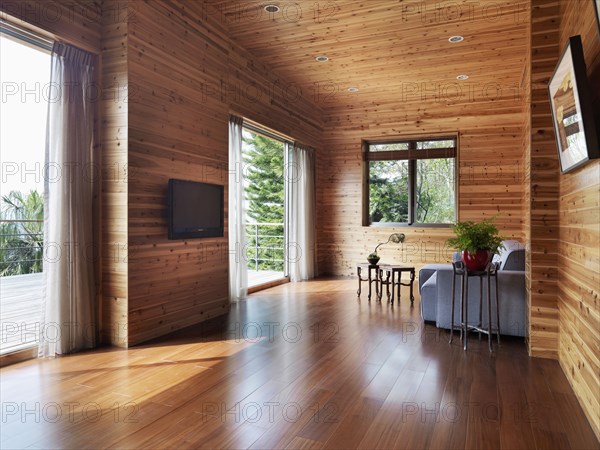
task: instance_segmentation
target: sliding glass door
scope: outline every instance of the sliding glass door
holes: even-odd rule
[[[42,297],[44,191],[46,126],[50,91],[50,47],[48,43],[38,42],[31,36],[19,35],[2,22],[0,26],[0,78],[2,82],[2,101],[0,105],[0,155],[2,171],[0,209],[0,354],[11,353],[36,345],[40,326]]]
[[[253,287],[279,280],[288,276],[287,245],[287,203],[288,189],[285,179],[285,171],[287,160],[287,142],[278,137],[251,125],[244,124],[242,139],[242,149],[244,164],[243,183],[246,205],[246,233],[248,245],[245,252],[248,270],[248,286]]]

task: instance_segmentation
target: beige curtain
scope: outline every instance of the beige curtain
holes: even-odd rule
[[[44,300],[39,352],[39,356],[52,356],[94,347],[96,343],[96,325],[94,299],[92,209],[92,185],[93,181],[92,158],[93,116],[93,86],[94,56],[67,44],[55,43],[52,51],[50,95],[46,143],[46,166],[44,213]]]
[[[314,278],[315,274],[315,229],[316,225],[315,214],[315,173],[314,150],[295,142],[289,156],[290,166],[292,170],[288,171],[288,181],[290,188],[290,222],[289,227],[290,233],[288,253],[290,276],[291,281],[301,281]]]
[[[229,167],[228,206],[229,214],[228,218],[229,238],[229,290],[231,302],[236,302],[247,296],[248,280],[248,274],[246,252],[247,241],[245,228],[246,218],[243,177],[242,135],[243,119],[232,115],[229,122]]]

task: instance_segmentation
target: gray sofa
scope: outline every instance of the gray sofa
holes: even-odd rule
[[[516,336],[525,336],[527,329],[527,303],[525,285],[525,248],[523,244],[513,240],[503,241],[505,247],[499,255],[495,255],[493,261],[500,263],[498,274],[498,284],[501,334]],[[451,264],[430,264],[423,267],[419,273],[419,290],[421,298],[421,313],[423,320],[435,323],[438,328],[450,329],[451,321],[451,307],[453,270]],[[468,320],[469,324],[477,324],[479,316],[479,277],[469,277],[469,285]],[[483,280],[483,325],[486,329],[488,323],[486,282]],[[454,320],[454,324],[460,324],[459,300],[460,290],[460,282],[455,287],[456,298]],[[496,324],[496,312],[494,300],[494,282],[492,278],[492,324]],[[456,253],[454,259],[460,256]]]

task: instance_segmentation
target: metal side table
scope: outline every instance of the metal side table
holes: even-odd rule
[[[496,322],[495,332],[497,334],[498,346],[500,343],[499,305],[497,272],[499,267],[498,263],[489,263],[484,271],[468,272],[463,262],[459,261],[453,263],[452,301],[451,306],[451,316],[450,343],[452,343],[454,332],[455,287],[457,277],[459,277],[461,285],[460,294],[460,315],[461,319],[460,330],[460,336],[463,343],[464,350],[467,350],[468,336],[469,331],[477,331],[488,335],[488,341],[489,351],[492,352],[492,335],[494,331],[492,328],[492,317],[491,312],[492,308],[491,295],[491,281],[493,278],[495,286]],[[479,320],[477,326],[468,324],[468,279],[471,277],[478,277],[480,286],[479,293]],[[483,282],[485,278],[487,286],[487,297],[488,325],[487,329],[483,328],[482,323]]]

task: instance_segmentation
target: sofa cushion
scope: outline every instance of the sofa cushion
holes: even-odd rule
[[[494,255],[492,261],[501,263],[500,264],[499,270],[506,270],[525,271],[525,246],[521,243],[515,240],[506,240],[502,242],[505,248],[500,250],[499,254]]]

